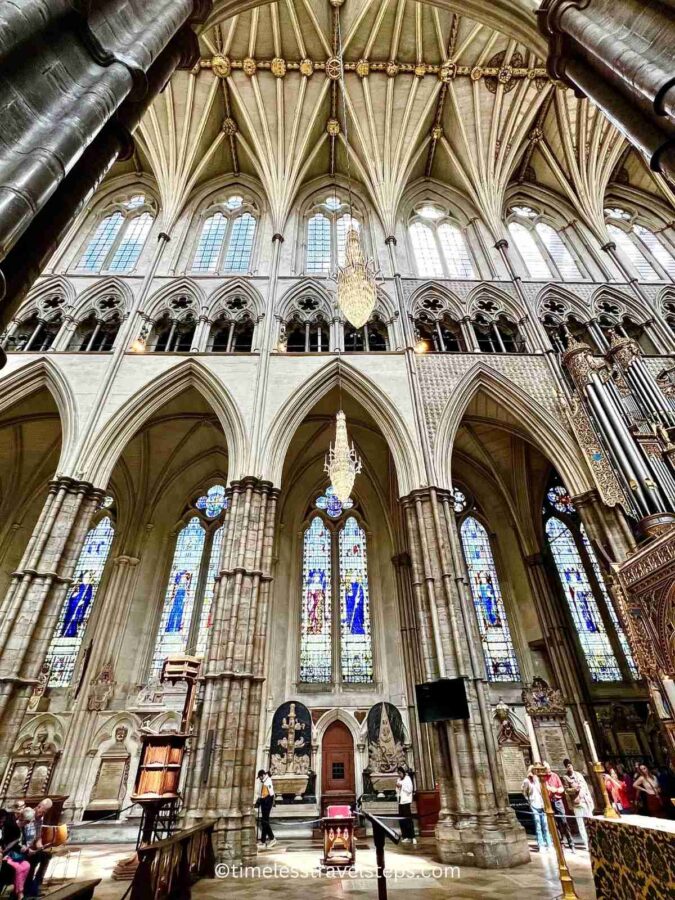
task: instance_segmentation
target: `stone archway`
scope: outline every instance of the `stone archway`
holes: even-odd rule
[[[352,804],[356,798],[355,775],[355,752],[354,741],[350,730],[345,723],[337,719],[329,725],[322,738],[321,794],[321,809],[323,815],[328,805]]]

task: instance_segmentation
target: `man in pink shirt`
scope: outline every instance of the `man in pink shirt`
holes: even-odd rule
[[[567,821],[565,808],[563,800],[565,790],[562,782],[560,778],[556,773],[552,772],[549,764],[545,761],[544,765],[547,773],[545,777],[546,784],[554,814],[556,823],[561,840],[565,839],[570,850],[574,852],[574,845],[571,832]]]

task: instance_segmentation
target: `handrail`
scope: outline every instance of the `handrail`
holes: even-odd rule
[[[199,878],[215,878],[215,858],[213,844],[213,833],[216,820],[207,820],[199,824],[179,832],[165,839],[148,844],[138,849],[139,863],[131,885],[130,900],[172,900],[177,897],[186,900],[191,896],[191,887]]]

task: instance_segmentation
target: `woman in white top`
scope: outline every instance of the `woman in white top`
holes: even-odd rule
[[[402,837],[402,843],[411,843],[416,844],[415,834],[411,808],[414,790],[411,775],[402,767],[398,767],[397,772],[399,776],[397,783],[398,813],[401,818],[400,822],[400,826]]]

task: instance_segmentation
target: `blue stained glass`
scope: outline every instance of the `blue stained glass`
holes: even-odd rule
[[[233,223],[224,264],[224,270],[231,271],[246,272],[249,268],[253,245],[253,241],[256,227],[256,220],[251,214],[245,213],[235,219]]]
[[[109,265],[109,271],[126,271],[132,268],[137,262],[153,222],[153,217],[148,213],[144,213],[128,222],[124,231],[122,237]]]
[[[331,260],[331,235],[330,223],[327,217],[319,213],[309,219],[307,231],[307,243],[306,266],[307,272],[314,273],[325,273],[330,270]]]
[[[223,214],[218,212],[207,218],[204,223],[192,265],[193,271],[202,271],[215,272],[218,267],[218,262],[227,227],[227,220]]]
[[[559,519],[552,517],[546,523],[546,534],[563,589],[592,680],[600,682],[621,681],[621,674],[606,631],[574,538],[569,528]]]
[[[158,636],[153,656],[152,675],[159,676],[165,658],[170,655],[184,653],[187,646],[205,540],[205,532],[198,517],[193,517],[178,535],[161,618]]]
[[[344,503],[338,499],[332,486],[328,486],[323,496],[317,498],[315,502],[316,507],[325,511],[329,517],[336,519],[340,517],[344,510],[351,509],[354,504],[350,497]]]
[[[212,604],[215,593],[216,579],[220,570],[220,559],[223,545],[224,527],[220,526],[214,534],[212,544],[206,582],[202,604],[196,650],[196,656],[205,656],[212,622]]]
[[[520,680],[519,670],[488,535],[482,524],[475,518],[467,516],[461,526],[461,537],[486,665],[488,680],[495,682],[511,682]]]
[[[369,598],[369,587],[367,567],[366,536],[354,517],[348,517],[339,534],[339,551],[341,639],[341,672],[343,681],[349,683],[367,683],[373,681],[373,666]]]
[[[99,224],[88,244],[78,264],[77,269],[93,272],[99,271],[105,260],[124,221],[123,215],[118,212],[104,218]]]
[[[214,518],[220,514],[224,508],[227,508],[227,500],[225,496],[225,487],[222,485],[215,485],[208,490],[206,495],[200,497],[196,502],[196,507],[202,511],[209,518]]]
[[[615,609],[606,587],[602,573],[593,549],[582,524],[580,530],[583,543],[592,565],[593,570],[606,603],[607,609],[615,629],[625,657],[632,675],[636,680],[641,677],[631,652],[629,644],[625,634],[621,626]]]
[[[332,676],[332,660],[331,641],[332,629],[331,558],[331,535],[322,519],[316,515],[305,532],[303,543],[303,565],[300,664],[300,681],[312,683],[330,683]]]
[[[559,512],[567,513],[571,515],[576,511],[570,495],[566,488],[561,485],[556,485],[547,490],[547,498],[550,504]]]
[[[114,536],[114,527],[109,517],[105,516],[87,535],[75,569],[75,580],[63,606],[47,653],[46,662],[50,664],[49,687],[67,687],[71,682],[78,654]]]

